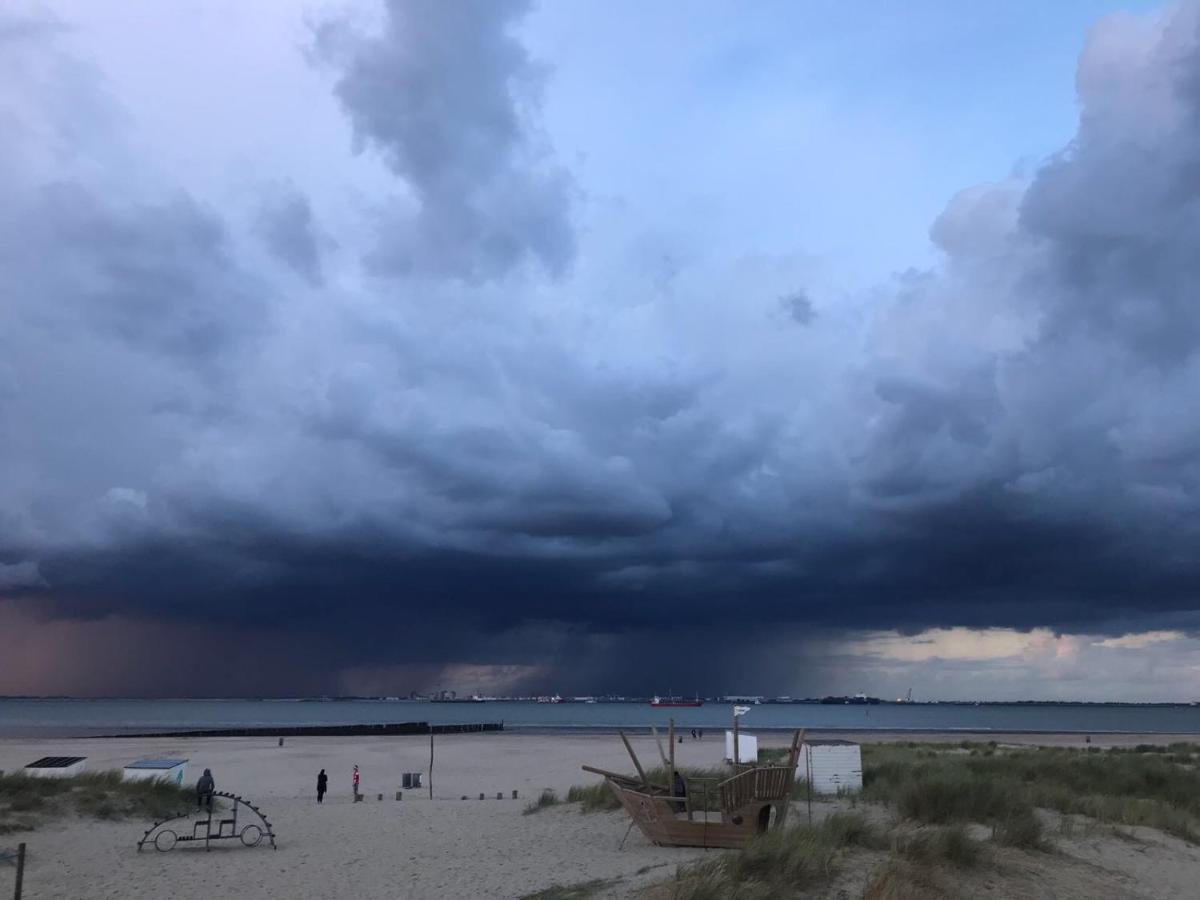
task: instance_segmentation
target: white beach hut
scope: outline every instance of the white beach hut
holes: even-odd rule
[[[86,759],[85,757],[68,756],[53,756],[41,758],[29,764],[22,770],[24,774],[32,777],[63,778],[73,777],[82,773]]]
[[[165,758],[150,758],[136,761],[123,767],[123,781],[139,781],[164,780],[182,786],[186,775],[187,759]]]
[[[738,736],[738,747],[737,751],[740,763],[754,763],[758,761],[758,749],[757,736],[739,731]],[[734,754],[734,734],[733,730],[726,730],[725,735],[725,754],[724,758],[726,762],[732,762]]]
[[[834,794],[846,791],[857,791],[862,789],[862,766],[860,745],[851,741],[839,740],[809,740],[802,744],[797,771],[797,781],[805,780],[810,782],[815,793]]]

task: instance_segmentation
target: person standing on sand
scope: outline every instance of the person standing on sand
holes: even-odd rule
[[[321,769],[317,777],[317,799],[318,803],[323,803],[323,798],[327,790],[327,776],[325,770]]]
[[[201,809],[206,802],[211,813],[212,808],[213,796],[215,789],[215,782],[210,769],[206,768],[202,776],[198,779],[196,787],[197,795],[197,810]]]
[[[360,778],[360,774],[358,765],[357,764],[353,766],[352,781],[353,794],[356,798],[359,794]]]

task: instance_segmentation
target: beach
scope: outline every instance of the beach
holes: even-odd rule
[[[251,798],[269,816],[278,837],[278,849],[222,844],[206,854],[202,848],[181,846],[166,854],[135,846],[150,822],[58,819],[22,834],[0,835],[0,847],[26,840],[29,850],[25,898],[174,898],[229,897],[348,898],[520,898],[557,885],[599,880],[609,883],[596,897],[624,897],[673,875],[678,866],[720,851],[652,847],[621,812],[583,813],[567,803],[526,816],[522,810],[546,788],[564,795],[571,786],[600,780],[579,770],[582,763],[618,771],[633,770],[621,741],[614,735],[536,735],[503,733],[436,736],[430,800],[429,737],[354,738],[290,737],[281,748],[275,738],[0,740],[0,768],[9,773],[44,755],[86,755],[88,771],[118,768],[143,756],[188,758],[188,784],[210,767],[218,789]],[[1144,894],[1132,889],[1103,896],[1188,897],[1188,870],[1200,862],[1193,847],[1164,836],[1153,849],[1130,855],[1129,866],[1155,862],[1155,889]],[[680,766],[718,766],[724,749],[722,733],[709,731],[701,741],[686,735],[675,751]],[[1004,742],[1081,745],[1080,735],[1005,735]],[[1180,736],[1120,735],[1095,740],[1128,746],[1181,740]],[[654,738],[644,733],[630,738],[646,765],[658,763]],[[394,799],[404,772],[424,772],[423,788]],[[319,807],[315,798],[316,773],[323,767],[330,777],[330,793]],[[353,803],[350,778],[353,765],[361,767],[363,802]],[[905,735],[903,740],[960,741],[969,735]],[[784,744],[784,735],[763,736],[763,746]],[[0,895],[9,882],[0,869]],[[818,804],[819,816],[837,804]],[[1118,857],[1105,849],[1106,866]]]

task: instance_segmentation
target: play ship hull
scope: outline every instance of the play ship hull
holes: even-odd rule
[[[622,807],[650,842],[661,846],[739,849],[757,835],[784,826],[787,816],[803,732],[795,732],[785,765],[741,765],[732,767],[729,777],[716,779],[690,777],[676,769],[674,753],[674,726],[672,721],[668,735],[669,754],[663,754],[668,784],[655,783],[647,774],[623,732],[621,737],[638,773],[635,777],[584,765],[584,771],[603,776]]]

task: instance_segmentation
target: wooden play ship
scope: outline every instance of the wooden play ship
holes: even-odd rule
[[[744,765],[739,763],[737,721],[735,716],[733,761],[729,777],[722,780],[688,778],[676,768],[674,722],[670,723],[668,736],[669,754],[657,743],[669,784],[654,783],[650,780],[624,732],[619,733],[638,773],[636,777],[611,772],[589,766],[582,766],[584,771],[603,776],[629,816],[651,843],[662,846],[717,848],[740,848],[753,837],[784,825],[788,811],[803,732],[794,732],[786,765]]]

